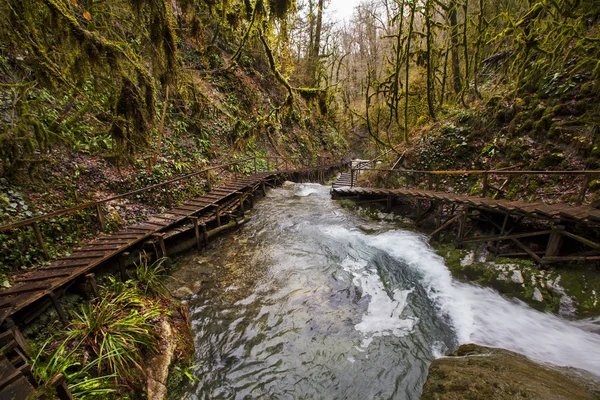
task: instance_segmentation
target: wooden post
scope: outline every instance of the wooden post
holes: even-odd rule
[[[212,186],[210,172],[207,172],[207,183],[206,190],[207,192],[211,192],[212,190]]]
[[[201,225],[204,241],[205,245],[209,244],[208,243],[208,234],[206,226],[207,225],[203,222]]]
[[[100,225],[101,230],[102,232],[106,231],[106,223],[104,214],[100,204],[97,204],[96,206],[98,218]]]
[[[459,220],[459,224],[458,231],[456,239],[455,246],[457,249],[461,249],[463,247],[463,243],[462,238],[463,240],[467,219],[468,207],[467,209],[461,211],[461,215]]]
[[[442,219],[444,208],[444,204],[441,202],[440,202],[437,215],[436,216],[436,229],[438,229],[441,227],[442,223]],[[439,236],[439,232],[434,235],[432,235],[432,236],[434,240],[438,240]]]
[[[386,213],[390,213],[392,210],[392,203],[393,199],[391,195],[387,196]]]
[[[266,196],[266,189],[265,182],[263,181],[261,181],[261,189],[263,193],[263,196],[267,197]]]
[[[354,180],[355,172],[354,168],[351,168],[351,183],[350,181],[351,185],[350,186],[351,188],[354,187]]]
[[[53,292],[52,292],[48,294],[53,305],[58,314],[60,319],[64,326],[68,326],[68,320],[66,315],[56,296]]]
[[[216,204],[218,205],[215,205],[216,209],[215,214],[217,220],[217,224],[220,228],[221,224],[221,220],[220,205]]]
[[[488,184],[488,173],[486,172],[484,172],[483,177],[483,184],[481,197],[486,197],[489,185]]]
[[[94,273],[90,273],[85,276],[89,284],[95,299],[96,298],[99,299],[100,297],[98,288],[97,283],[95,279],[95,275]]]
[[[580,192],[577,204],[580,205],[585,201],[585,197],[588,189],[589,184],[591,180],[591,176],[590,174],[586,174]]]
[[[198,217],[192,216],[188,217],[192,220],[194,227],[195,236],[198,250],[202,249],[201,248],[201,241],[200,237],[199,228]]]
[[[125,261],[126,257],[128,257],[130,253],[126,252],[123,252],[119,257],[119,261],[118,259],[120,272],[122,282],[126,282],[128,278],[126,268]]]
[[[430,174],[428,174],[427,177],[428,186],[428,190],[433,190],[433,176]]]
[[[161,254],[162,258],[166,258],[167,256],[167,252],[165,243],[164,238],[164,234],[160,233],[155,233],[151,235],[151,236],[158,239],[159,245],[161,250]]]
[[[499,236],[503,236],[506,230],[506,229],[510,214],[511,213],[507,212],[503,221]],[[496,243],[495,249],[494,251],[494,255],[497,256],[499,251],[500,245],[500,241],[499,239]]]
[[[245,195],[243,194],[241,194],[239,198],[240,198],[240,208],[241,216],[243,217],[245,214],[245,208],[244,204],[245,200]]]
[[[34,231],[34,233],[39,245],[42,249],[44,256],[45,260],[50,260],[50,258],[45,242],[38,225],[35,221],[32,225],[32,227]]]
[[[250,207],[253,208],[254,206],[254,192],[250,192],[252,193],[249,193],[249,197],[248,198],[250,202]]]
[[[546,257],[558,256],[561,248],[562,242],[562,233],[566,227],[559,225],[552,229],[546,249],[545,256]]]

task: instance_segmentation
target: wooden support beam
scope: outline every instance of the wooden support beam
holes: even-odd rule
[[[128,277],[126,269],[126,265],[125,263],[126,257],[128,257],[130,253],[126,252],[120,255],[118,260],[120,272],[121,280],[122,282],[126,282],[128,279]]]
[[[505,230],[509,219],[510,213],[507,212],[505,215],[502,226],[500,232],[500,236],[502,236],[505,234]],[[497,256],[498,252],[499,252],[500,242],[499,240],[496,244],[494,251],[494,255]]]
[[[39,245],[43,252],[45,260],[50,260],[49,252],[48,251],[42,234],[37,222],[35,222],[30,226],[32,226],[36,239]]]
[[[521,248],[531,256],[538,264],[542,264],[542,258],[540,257],[535,253],[528,247],[521,242],[517,239],[518,238],[513,237],[517,235],[513,235],[510,238],[515,244]]]
[[[151,235],[152,237],[157,239],[158,241],[161,252],[161,258],[165,258],[168,257],[167,252],[167,251],[164,239],[164,234],[162,233],[155,233]]]
[[[95,275],[94,273],[90,273],[85,275],[86,279],[89,284],[95,299],[100,299],[100,296],[96,280],[95,279]]]
[[[392,207],[393,197],[390,195],[388,195],[387,198],[386,209],[386,213],[390,213],[392,211]]]
[[[462,241],[471,243],[478,242],[492,241],[493,242],[499,240],[509,240],[528,237],[532,237],[537,236],[550,234],[553,230],[544,230],[546,231],[541,231],[528,233],[524,233],[512,235],[498,236],[492,236],[478,237],[466,239]]]
[[[448,220],[431,234],[432,238],[436,236],[442,231],[457,220],[462,217],[462,213],[457,215],[456,215]]]
[[[561,232],[563,236],[564,235],[582,243],[594,249],[600,249],[600,244],[590,240],[583,237],[569,232],[565,230],[561,231]]]
[[[461,211],[459,217],[459,224],[457,236],[455,242],[455,247],[460,250],[463,246],[463,239],[466,227],[467,221],[468,208],[466,209]]]
[[[560,225],[553,228],[548,241],[545,254],[545,257],[550,257],[559,255],[562,243],[562,234],[565,228],[565,227]]]
[[[436,215],[436,223],[435,225],[437,229],[431,235],[431,236],[434,240],[438,240],[439,238],[439,232],[441,231],[442,225],[442,218],[444,210],[444,204],[445,203],[441,202],[438,206],[438,211]]]
[[[68,326],[68,319],[56,295],[52,292],[51,291],[48,295],[60,319],[64,326]]]
[[[198,217],[192,216],[190,218],[192,221],[194,226],[194,230],[196,241],[198,251],[199,250],[201,250],[201,240],[200,236],[199,229]]]
[[[208,237],[209,237],[206,225],[205,223],[202,223],[201,226],[203,236],[205,245],[209,244],[208,243]]]

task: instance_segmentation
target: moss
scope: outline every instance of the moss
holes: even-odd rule
[[[339,204],[341,207],[348,208],[355,208],[357,207],[357,203],[355,201],[347,199],[341,199],[340,201],[339,199]]]
[[[491,399],[506,400],[518,398],[549,399],[597,399],[600,392],[597,384],[583,380],[580,376],[565,370],[552,369],[533,362],[522,356],[507,350],[488,348],[475,345],[463,345],[454,353],[447,357],[436,360],[431,364],[421,399],[425,400],[440,399],[452,400],[473,399]]]
[[[535,165],[536,168],[543,170],[548,168],[557,166],[565,160],[565,156],[561,153],[546,153],[541,156],[537,161]]]

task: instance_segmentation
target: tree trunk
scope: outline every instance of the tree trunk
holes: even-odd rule
[[[462,86],[460,72],[459,50],[458,49],[459,45],[458,34],[458,25],[456,7],[456,2],[452,0],[449,4],[448,17],[450,25],[451,31],[451,60],[453,77],[454,87],[454,92],[458,95],[462,92]]]
[[[413,0],[412,4],[410,4],[411,10],[410,20],[409,27],[409,31],[407,39],[406,58],[406,64],[405,87],[405,98],[404,121],[404,140],[407,144],[409,142],[408,125],[408,114],[409,92],[409,78],[410,56],[411,41],[414,28],[414,20],[416,5],[416,1]]]

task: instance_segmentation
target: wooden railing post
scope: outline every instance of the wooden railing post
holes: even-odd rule
[[[585,201],[585,197],[591,180],[591,174],[586,174],[582,185],[578,199],[577,204],[580,205]]]
[[[351,168],[351,187],[354,187],[354,181],[355,173],[355,169],[353,168]]]
[[[206,190],[207,192],[211,192],[212,190],[212,186],[210,172],[207,172],[206,183]]]
[[[482,190],[481,197],[486,197],[489,185],[488,182],[488,172],[484,172],[483,177],[483,185]]]
[[[37,222],[34,222],[32,225],[36,239],[37,239],[38,243],[42,250],[44,255],[45,260],[50,260],[49,252],[48,251],[43,237]]]
[[[100,225],[101,230],[102,232],[106,231],[106,223],[104,214],[102,208],[100,204],[97,204],[96,206],[98,218]]]
[[[433,190],[433,176],[430,172],[427,176],[428,188],[428,190]]]

